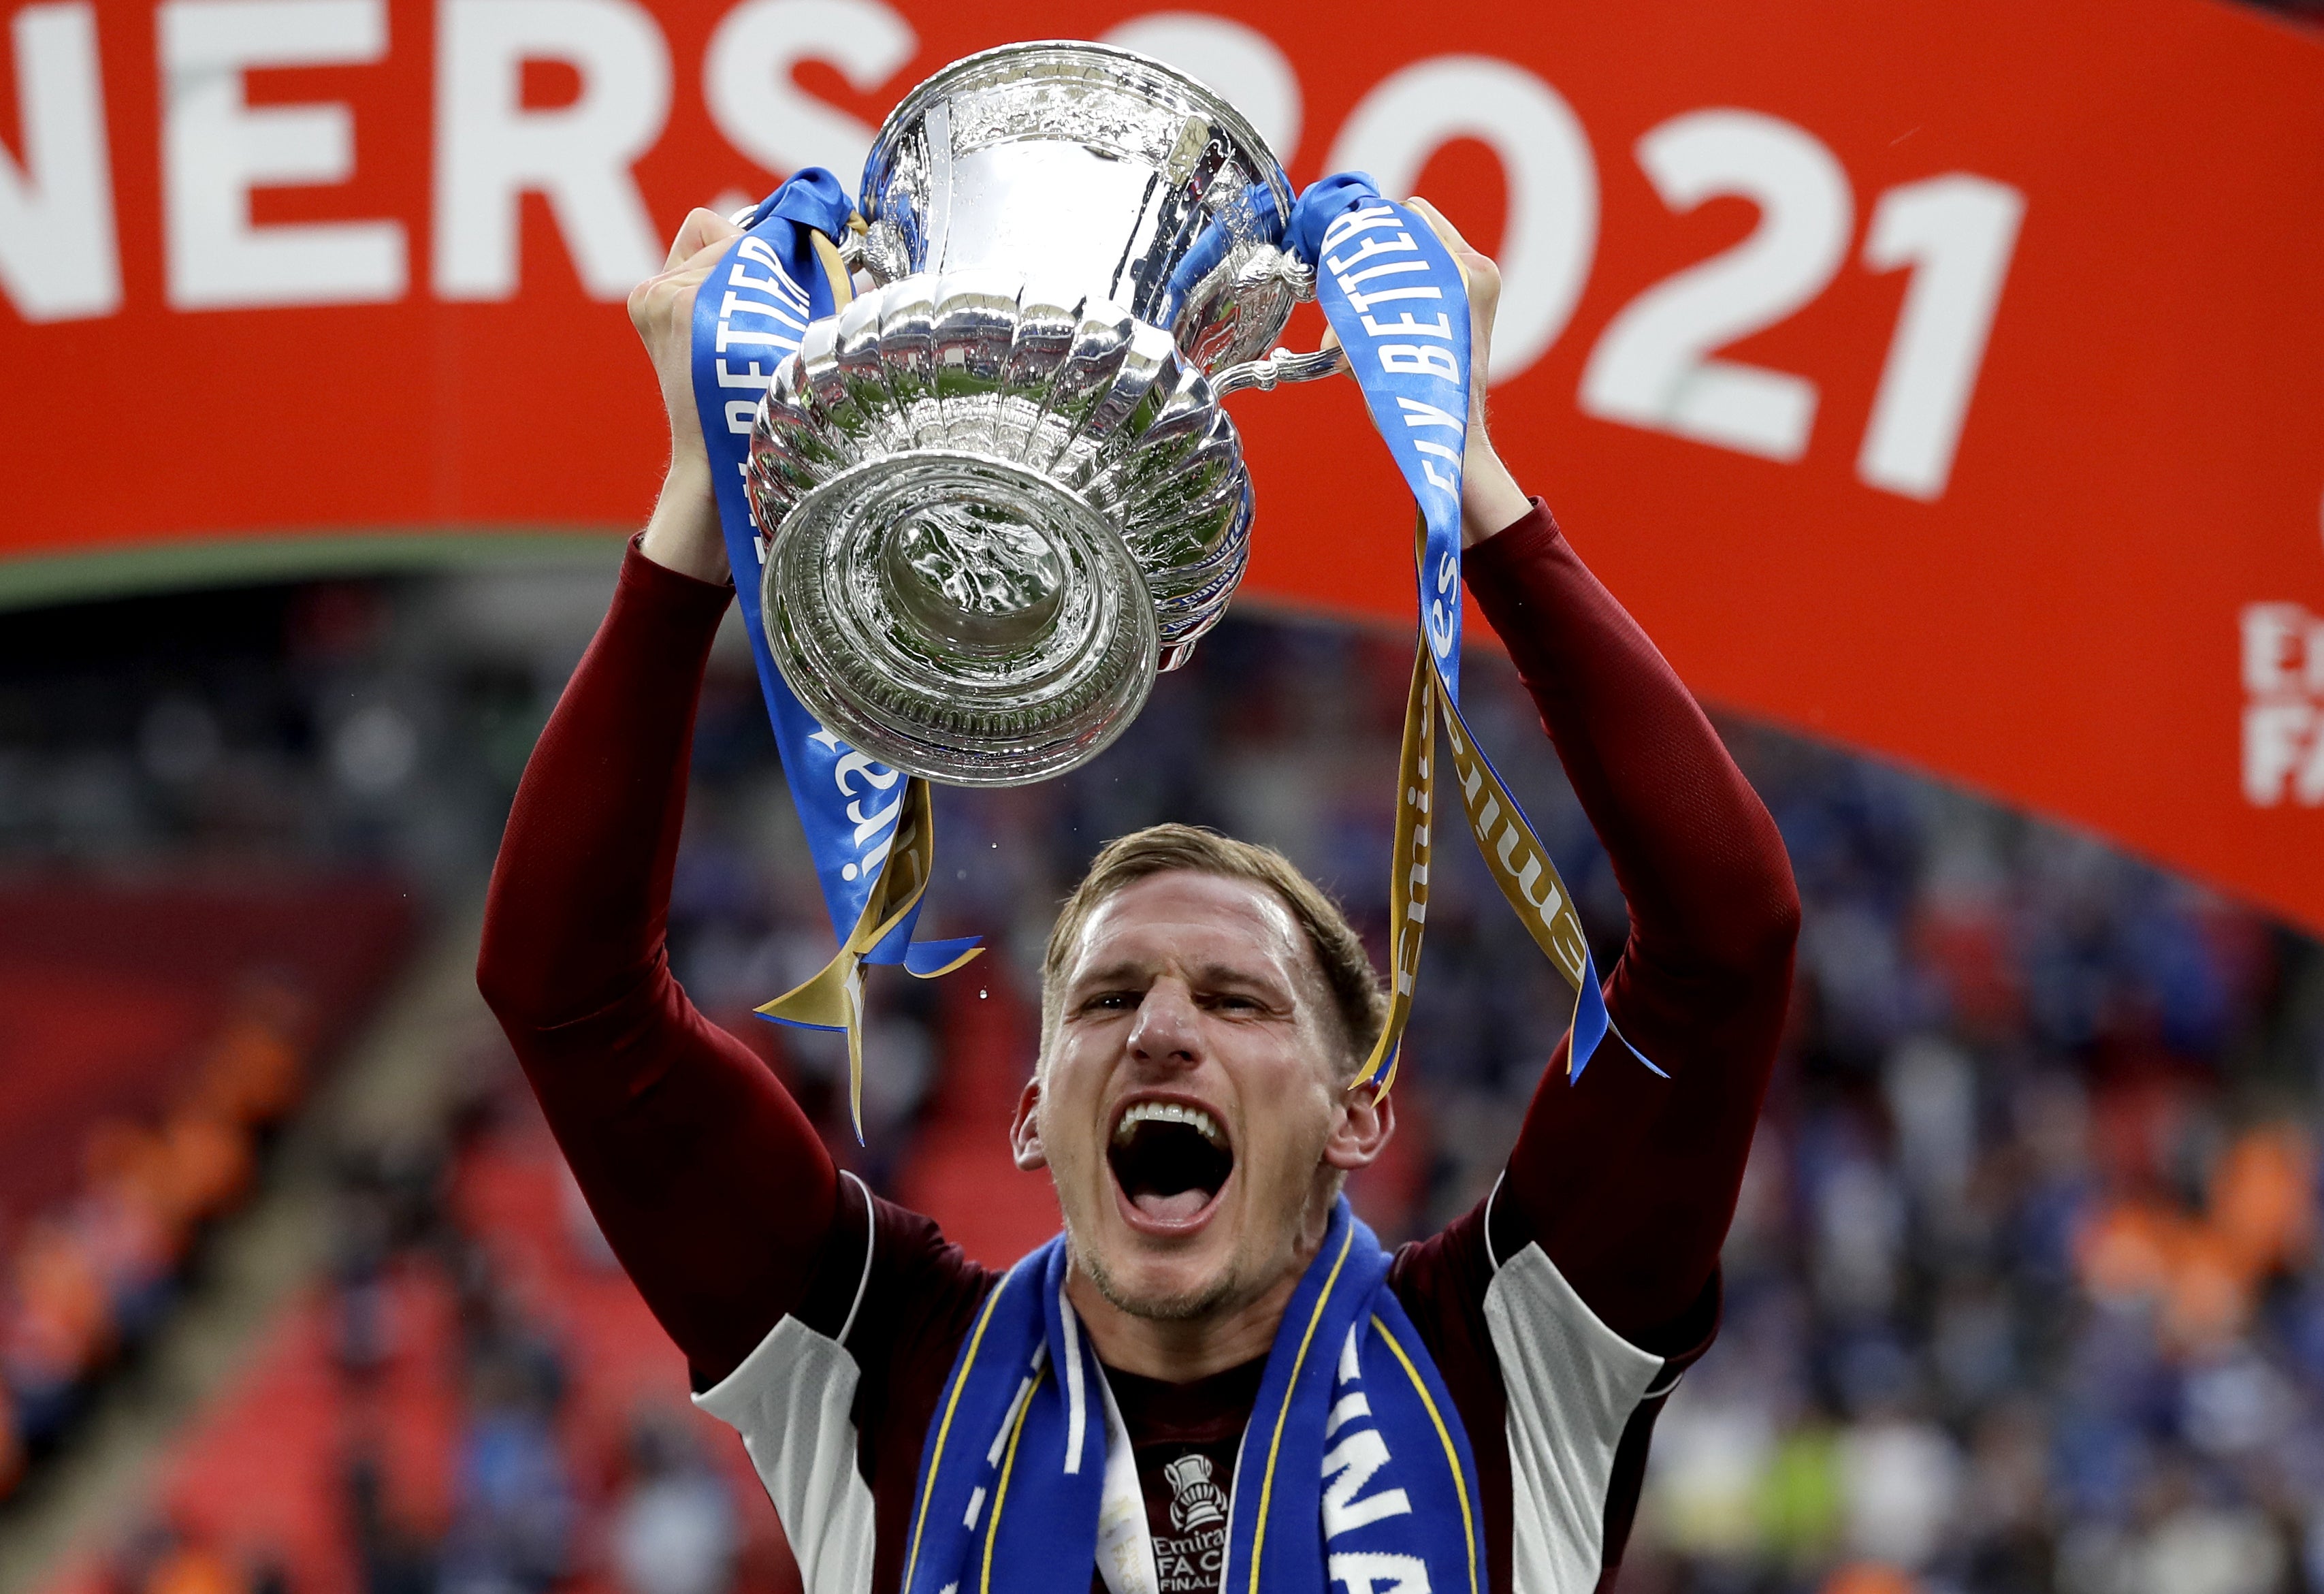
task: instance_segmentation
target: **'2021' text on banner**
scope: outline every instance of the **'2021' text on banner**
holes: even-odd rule
[[[2213,0],[1768,0],[1432,10],[1370,0],[1288,0],[1196,12],[1059,0],[0,0],[0,557],[24,563],[109,553],[115,567],[253,541],[615,528],[643,516],[665,450],[656,393],[618,304],[693,203],[736,204],[807,163],[854,174],[873,125],[905,88],[947,60],[1010,38],[1111,38],[1191,69],[1239,102],[1301,181],[1349,166],[1434,198],[1503,263],[1508,283],[1493,357],[1496,440],[1697,689],[1711,700],[1916,763],[2111,836],[2309,924],[2324,921],[2324,42]],[[1238,399],[1262,504],[1248,590],[1344,612],[1408,617],[1408,510],[1348,384]]]

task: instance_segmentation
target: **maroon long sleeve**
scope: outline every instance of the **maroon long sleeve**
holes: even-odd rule
[[[732,592],[656,566],[632,546],[610,610],[535,747],[512,809],[490,888],[478,983],[515,1049],[582,1190],[618,1258],[699,1376],[715,1380],[737,1366],[804,1293],[835,1211],[837,1172],[813,1127],[759,1058],[695,1010],[669,970],[664,937],[670,885],[682,824],[695,711],[709,647]]]
[[[1671,1078],[1658,1080],[1609,1041],[1575,1084],[1567,1082],[1563,1042],[1532,1102],[1508,1167],[1503,1194],[1578,1293],[1611,1328],[1649,1348],[1674,1353],[1688,1347],[1666,1342],[1704,1295],[1729,1225],[1784,1022],[1800,909],[1786,856],[1775,827],[1690,694],[1640,628],[1576,556],[1539,503],[1525,519],[1474,549],[1465,561],[1470,588],[1510,651],[1582,804],[1608,853],[1630,911],[1628,939],[1606,983],[1608,1007],[1622,1033]]]

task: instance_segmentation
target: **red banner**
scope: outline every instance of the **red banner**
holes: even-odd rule
[[[853,172],[872,126],[902,90],[946,60],[1012,37],[1109,37],[1175,60],[1237,98],[1304,181],[1346,165],[1434,197],[1506,265],[1493,427],[1504,451],[1706,697],[1923,765],[2113,837],[2320,929],[2324,924],[2324,44],[2213,0],[1977,0],[1867,7],[1838,0],[1414,10],[1379,0],[1300,0],[1217,16],[1097,4],[823,0],[47,0],[7,10],[0,47],[0,554],[19,560],[273,538],[616,528],[642,517],[665,449],[654,386],[617,303],[692,203],[738,202],[805,163]],[[1238,398],[1261,497],[1250,591],[1400,620],[1409,616],[1409,517],[1351,385]]]

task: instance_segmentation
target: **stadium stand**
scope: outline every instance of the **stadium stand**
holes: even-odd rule
[[[263,1139],[299,1102],[309,1059],[341,1040],[404,950],[410,914],[405,892],[382,878],[331,878],[257,886],[123,887],[52,876],[0,889],[0,1497],[60,1439],[97,1379],[156,1330],[208,1225],[230,1209],[250,1183]]]

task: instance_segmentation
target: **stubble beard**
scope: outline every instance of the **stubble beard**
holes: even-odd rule
[[[1070,1254],[1103,1300],[1126,1314],[1150,1321],[1180,1322],[1197,1321],[1214,1312],[1235,1294],[1241,1270],[1236,1257],[1206,1285],[1176,1294],[1133,1294],[1111,1273],[1095,1247],[1082,1244],[1068,1220],[1065,1226]]]

